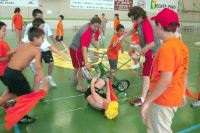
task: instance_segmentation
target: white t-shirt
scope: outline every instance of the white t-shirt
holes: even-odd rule
[[[40,49],[43,53],[44,52],[51,50],[48,48],[52,45],[47,41],[46,37],[45,37],[43,42],[40,47]],[[29,35],[25,35],[25,37],[21,40],[25,43],[29,43],[30,42],[28,36]]]
[[[49,48],[51,45],[47,40],[48,37],[52,35],[53,35],[50,28],[48,24],[44,24],[43,32],[44,31],[45,32],[45,36],[44,41],[41,45],[40,47],[41,51],[46,52],[44,51],[49,51],[50,49]],[[32,23],[29,23],[26,27],[24,35],[24,38],[21,40],[25,43],[29,43],[30,42],[28,38],[28,33],[29,29],[33,26]]]

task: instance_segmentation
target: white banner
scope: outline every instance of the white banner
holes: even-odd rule
[[[172,9],[173,10],[177,12],[178,8],[178,0],[133,0],[133,6],[140,6],[144,8],[147,12],[158,12],[163,9],[166,8]]]
[[[0,0],[0,6],[8,6],[23,7],[38,7],[39,5],[38,0]]]
[[[70,8],[74,8],[85,9],[89,9],[104,10],[114,10],[114,0],[70,0]]]

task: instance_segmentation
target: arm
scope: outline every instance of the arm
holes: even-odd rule
[[[94,36],[91,41],[92,45],[98,50],[99,50],[98,44],[97,46]]]
[[[172,81],[172,79],[173,73],[171,72],[160,72],[160,79],[156,85],[154,91],[149,94],[145,100],[144,104],[142,105],[141,114],[143,118],[146,118],[146,114],[150,104],[151,103],[161,95],[169,86]]]
[[[154,47],[155,47],[155,43],[153,42],[150,43],[145,46],[139,51],[137,52],[141,55],[142,54],[144,54],[148,51]]]
[[[68,58],[61,52],[56,48],[52,46],[48,47],[54,52],[63,58],[63,60],[68,61]]]
[[[43,89],[47,94],[48,90],[48,84],[47,80],[46,80],[44,75],[42,71],[41,58],[41,54],[39,50],[37,50],[37,52],[35,54],[35,64],[37,75],[38,75],[40,80],[42,81],[43,85]]]
[[[106,94],[106,99],[109,101],[111,101],[110,94],[109,79],[107,78],[106,79],[105,78],[107,87]]]
[[[95,88],[95,84],[97,81],[97,77],[95,77],[92,79],[91,86],[91,95],[96,102],[99,98],[98,96],[100,96],[96,93]]]
[[[10,50],[6,55],[6,57],[0,57],[0,62],[8,62],[10,59],[12,55],[13,57],[14,52],[15,54],[16,49],[12,49],[14,50]]]
[[[85,66],[90,72],[90,65],[88,61],[88,55],[87,57],[88,53],[87,50],[88,52],[87,47],[82,47],[82,52],[85,65]]]
[[[49,36],[51,39],[56,48],[59,48],[59,46],[56,41],[54,35]]]

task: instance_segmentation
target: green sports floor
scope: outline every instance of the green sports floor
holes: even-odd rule
[[[141,120],[140,111],[140,107],[133,107],[128,104],[129,98],[135,98],[140,96],[141,90],[141,78],[127,71],[118,71],[117,74],[118,79],[128,79],[131,84],[127,92],[128,93],[127,97],[120,100],[120,106],[119,115],[116,119],[112,120],[107,120],[104,116],[103,111],[98,111],[90,107],[84,99],[84,95],[76,90],[76,86],[70,79],[71,69],[56,67],[54,69],[53,76],[57,84],[57,88],[50,88],[48,96],[35,107],[30,114],[32,116],[37,118],[35,123],[28,125],[20,125],[20,129],[21,133],[146,133],[146,128]],[[182,35],[185,42],[188,46],[190,50],[190,60],[189,83],[189,87],[192,91],[196,92],[198,91],[197,86],[198,83],[197,78],[200,68],[200,46],[194,45],[194,42],[199,42],[200,40],[199,36],[200,34],[196,32],[183,32]],[[192,129],[196,125],[200,124],[200,108],[190,108],[191,99],[188,99],[188,103],[185,107],[181,108],[177,111],[173,120],[173,124],[172,126],[173,132],[178,132],[188,128]],[[14,131],[6,131],[5,126],[4,118],[5,114],[5,110],[0,109],[0,133],[14,133]],[[13,49],[16,45],[16,40],[15,33],[8,31],[5,39],[11,46]],[[68,45],[72,39],[75,32],[74,30],[65,30],[65,36],[64,40]],[[107,30],[105,45],[101,45],[100,47],[106,47],[109,43],[113,33],[112,30]],[[28,67],[24,72],[31,85],[33,82],[33,75]],[[200,128],[196,128],[189,132],[191,133],[200,133]],[[0,92],[3,92],[4,88],[5,88],[1,82],[0,84]],[[47,67],[48,66],[44,65],[44,72],[47,73]],[[185,132],[179,132],[182,133],[187,133]]]

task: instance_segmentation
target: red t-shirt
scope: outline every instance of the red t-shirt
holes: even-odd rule
[[[7,54],[10,50],[9,45],[7,44],[8,43],[3,40],[0,40],[0,58],[6,57]],[[4,74],[4,72],[7,67],[9,62],[0,62],[0,76],[3,76]]]
[[[143,20],[142,25],[142,31],[144,38],[146,42],[146,44],[148,44],[152,42],[154,42],[154,36],[153,29],[150,22],[149,22],[148,18],[147,18]],[[146,52],[145,56],[152,56],[152,50],[150,50]],[[138,30],[138,26],[137,23],[134,27],[135,30]]]
[[[21,14],[20,13],[16,13],[13,17],[13,22],[16,30],[22,30],[23,28],[23,18]]]
[[[113,48],[114,43],[117,42],[120,37],[119,35],[114,35],[109,46],[108,45],[108,49],[107,56],[108,54],[108,59],[112,59],[110,60],[114,59],[118,59],[119,51],[122,47],[122,43],[119,43]]]

